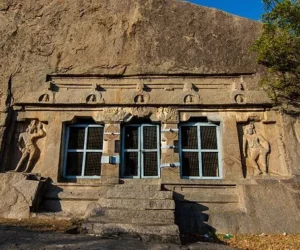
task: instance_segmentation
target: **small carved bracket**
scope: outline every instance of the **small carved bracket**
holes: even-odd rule
[[[88,93],[84,96],[84,100],[82,101],[88,104],[103,104],[105,102],[103,98],[102,99],[102,95],[99,91],[95,90],[93,91]]]
[[[244,81],[242,75],[239,83],[233,82],[232,86],[232,90],[231,95],[232,102],[240,105],[247,104],[247,91],[246,84]]]
[[[136,90],[132,97],[133,102],[136,104],[146,104],[148,103],[150,99],[150,95],[149,93],[145,91],[145,85],[142,83],[138,83],[136,86]]]
[[[41,94],[38,98],[38,102],[41,103],[53,103],[55,102],[54,93],[55,83],[51,82],[53,81],[48,81],[47,83],[46,81],[47,87],[45,89],[44,93]]]
[[[185,83],[184,85],[183,92],[184,90],[183,102],[186,104],[196,104],[200,103],[200,97],[198,93],[196,92],[192,83]]]

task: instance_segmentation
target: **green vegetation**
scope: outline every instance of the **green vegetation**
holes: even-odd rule
[[[257,58],[260,63],[268,68],[261,82],[263,86],[267,89],[271,97],[275,104],[281,106],[285,112],[299,112],[300,108],[300,0],[263,0],[265,7],[265,13],[262,17],[263,25],[263,31],[261,36],[256,41],[251,50],[257,52]]]

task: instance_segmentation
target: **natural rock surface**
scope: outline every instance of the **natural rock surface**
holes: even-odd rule
[[[30,210],[34,202],[37,197],[40,186],[41,183],[37,180],[28,180],[28,177],[20,173],[8,173],[6,174],[0,174],[0,195],[1,199],[0,206],[0,213],[2,218],[29,218]]]
[[[256,64],[253,55],[248,53],[248,48],[258,34],[261,25],[256,22],[228,14],[224,12],[179,1],[171,0],[139,0],[117,1],[111,0],[97,1],[93,0],[85,1],[57,0],[47,1],[43,0],[39,1],[27,0],[22,2],[15,0],[3,0],[0,6],[0,80],[2,88],[7,85],[10,78],[15,96],[24,95],[28,91],[38,89],[44,82],[47,74],[55,73],[62,74],[122,74],[126,75],[137,74],[178,74],[183,73],[206,74],[255,73]]]
[[[47,250],[62,249],[92,249],[115,250],[121,250],[125,249],[130,250],[134,250],[138,249],[143,250],[213,250],[230,250],[237,249],[225,245],[205,242],[199,242],[184,246],[175,244],[167,243],[143,242],[138,238],[134,238],[126,236],[116,237],[103,239],[98,237],[79,235],[73,235],[51,232],[36,232],[19,227],[0,226],[0,243],[1,249],[6,250],[26,249],[30,250],[35,249]]]

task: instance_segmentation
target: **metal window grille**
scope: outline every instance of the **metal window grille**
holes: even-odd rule
[[[181,174],[182,178],[188,178],[192,179],[201,178],[205,179],[208,178],[221,178],[221,170],[220,147],[219,128],[217,125],[206,123],[188,123],[180,125],[180,146]]]
[[[154,124],[130,124],[123,127],[122,140],[122,176],[126,178],[159,178],[160,172],[159,173],[160,151],[159,126]]]
[[[66,149],[64,167],[64,177],[69,178],[99,178],[101,171],[101,160],[103,145],[103,133],[104,131],[103,126],[99,125],[89,124],[78,124],[74,125],[66,126]]]

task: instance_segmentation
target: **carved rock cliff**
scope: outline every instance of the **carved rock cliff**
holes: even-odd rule
[[[23,1],[11,0],[5,0],[0,2],[0,82],[3,90],[11,77],[14,95],[24,95],[26,91],[33,91],[43,85],[47,74],[55,73],[78,74],[122,74],[126,75],[139,74],[217,74],[240,73],[254,73],[257,66],[253,54],[248,53],[248,48],[260,31],[261,24],[256,22],[213,9],[175,0],[129,0],[125,1],[107,0],[100,1],[92,0],[65,0],[39,1],[27,0]]]

